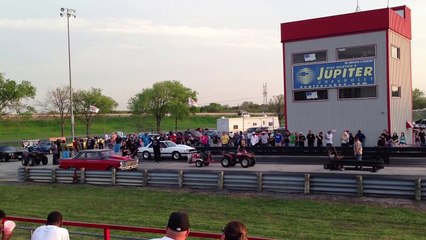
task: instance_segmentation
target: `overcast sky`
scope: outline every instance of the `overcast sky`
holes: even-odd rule
[[[66,19],[59,16],[61,7],[77,9],[77,18],[70,18],[72,74],[73,89],[102,88],[104,94],[113,98],[119,103],[119,110],[127,109],[128,99],[145,88],[150,88],[154,82],[166,80],[177,80],[197,92],[199,105],[206,105],[212,102],[234,106],[245,101],[262,103],[263,83],[267,84],[268,99],[283,92],[282,47],[280,41],[280,23],[355,12],[357,0],[299,0],[295,1],[285,0],[44,0],[0,0],[0,69],[7,77],[18,81],[27,80],[37,87],[37,100],[45,98],[48,89],[69,84],[68,67]],[[424,69],[426,50],[426,0],[389,0],[390,7],[406,5],[412,10],[413,39],[412,43],[413,87],[426,91],[426,75]],[[362,11],[387,7],[387,0],[358,0]]]

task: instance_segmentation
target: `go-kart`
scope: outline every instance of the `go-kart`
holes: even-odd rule
[[[229,152],[224,154],[221,160],[221,164],[223,167],[227,167],[234,166],[238,163],[240,163],[243,168],[247,168],[251,166],[254,166],[256,162],[253,153],[248,153],[248,152],[244,150],[245,151],[233,152]]]
[[[193,153],[191,159],[188,163],[192,164],[193,162],[198,167],[208,166],[211,163],[215,162],[213,159],[211,154],[210,151],[205,151],[198,153]]]

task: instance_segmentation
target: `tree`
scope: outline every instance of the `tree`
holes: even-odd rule
[[[6,113],[6,111],[13,111],[19,114],[23,112],[30,113],[34,111],[34,108],[21,103],[22,100],[29,98],[34,98],[36,94],[36,88],[28,81],[22,81],[19,85],[15,80],[7,79],[5,78],[3,73],[0,73],[0,116]]]
[[[161,131],[161,121],[169,112],[174,116],[176,120],[185,116],[188,116],[191,111],[191,106],[188,105],[188,98],[196,99],[197,92],[183,86],[179,81],[171,80],[158,82],[153,85],[152,88],[144,89],[133,97],[129,99],[128,105],[128,109],[135,115],[152,114],[156,121],[157,132]]]
[[[284,96],[283,94],[279,94],[281,95],[274,96],[270,99],[269,104],[269,109],[274,112],[277,116],[280,123],[283,123],[284,115]]]
[[[75,112],[79,118],[81,118],[85,124],[86,128],[86,135],[89,136],[91,126],[95,118],[99,115],[112,112],[118,105],[118,103],[110,97],[103,95],[101,89],[92,87],[89,91],[80,90],[74,93],[74,106]],[[99,110],[92,110],[91,107],[92,106],[96,107]]]
[[[70,112],[70,95],[69,86],[61,86],[63,87],[58,87],[54,89],[49,89],[47,93],[46,97],[43,102],[40,103],[43,112],[47,113],[51,113],[58,118],[60,122],[61,131],[61,135],[63,138],[64,134],[65,121],[68,117]]]
[[[221,104],[217,103],[211,103],[207,106],[204,106],[200,108],[200,111],[203,112],[215,113],[219,113],[224,111],[224,107]]]
[[[417,88],[416,88],[412,91],[413,105],[413,109],[422,109],[426,108],[426,98],[424,92]]]

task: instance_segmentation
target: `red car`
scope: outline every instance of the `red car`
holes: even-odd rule
[[[75,157],[66,159],[59,159],[59,167],[63,169],[79,169],[84,168],[87,170],[110,170],[114,169],[119,170],[130,170],[138,168],[138,161],[131,158],[127,156],[123,157],[124,156],[114,155],[113,151],[109,149],[95,149],[91,150],[84,150],[79,152]]]

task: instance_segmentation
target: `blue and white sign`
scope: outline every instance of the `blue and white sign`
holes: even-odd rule
[[[293,77],[294,89],[336,88],[341,87],[362,86],[375,85],[375,59],[365,59],[367,60],[344,61],[324,63],[313,64],[293,66]]]

